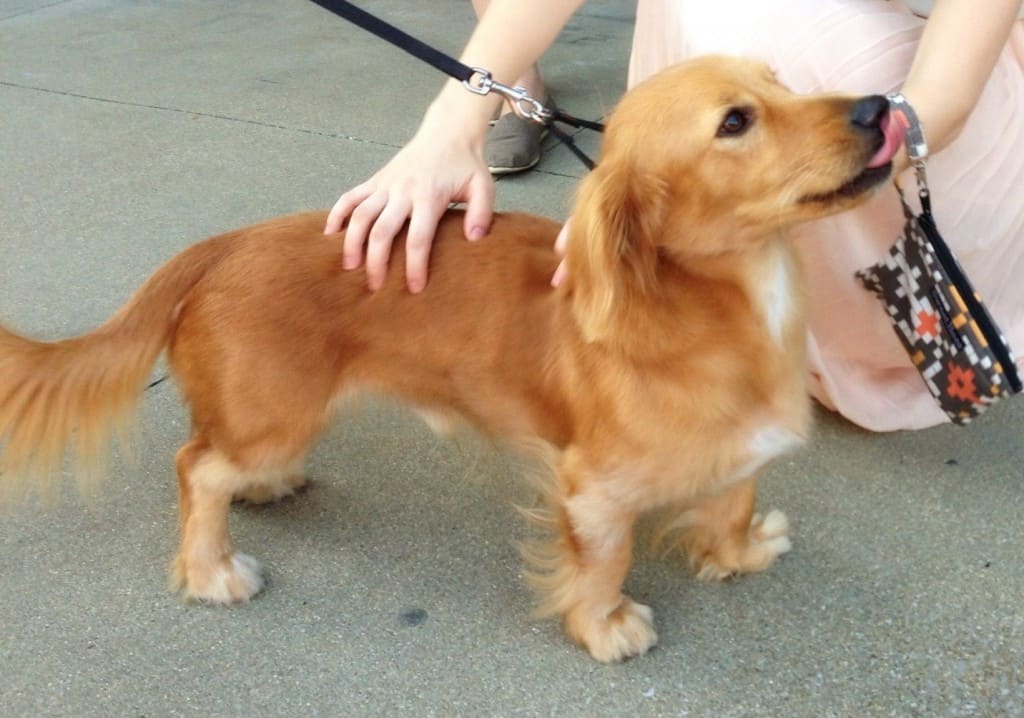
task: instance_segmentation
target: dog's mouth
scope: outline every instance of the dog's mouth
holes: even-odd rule
[[[879,125],[880,134],[878,146],[860,173],[834,190],[805,196],[801,198],[800,203],[828,203],[857,196],[879,184],[889,177],[892,169],[892,161],[904,140],[906,127],[893,117],[892,113],[886,113],[882,118]]]
[[[834,190],[805,196],[800,199],[800,203],[830,203],[844,199],[853,198],[878,185],[889,177],[892,168],[891,161],[877,167],[867,167],[852,179]]]

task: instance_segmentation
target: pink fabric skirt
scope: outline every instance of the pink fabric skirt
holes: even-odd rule
[[[900,3],[883,0],[639,0],[629,79],[630,86],[666,66],[697,55],[719,53],[752,57],[768,62],[783,83],[796,92],[838,91],[883,94],[900,88],[908,72],[924,22]],[[816,399],[862,427],[877,431],[921,428],[946,422],[896,337],[880,302],[856,281],[854,272],[881,259],[899,234],[904,221],[895,189],[888,189],[855,210],[799,227],[793,234],[811,280],[812,313],[809,336],[810,388]],[[1018,21],[980,100],[958,139],[929,160],[928,176],[937,223],[1018,354],[1024,354],[1024,21]],[[904,187],[915,187],[910,171],[902,179]]]

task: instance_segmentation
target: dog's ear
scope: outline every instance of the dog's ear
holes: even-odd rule
[[[602,163],[582,182],[571,220],[568,253],[568,260],[572,286],[574,313],[587,341],[597,341],[607,336],[617,314],[623,313],[638,296],[653,290],[656,282],[658,257],[657,242],[663,219],[667,187],[655,177],[617,163]]]

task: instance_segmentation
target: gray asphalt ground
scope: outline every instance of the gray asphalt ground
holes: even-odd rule
[[[172,382],[144,395],[138,463],[116,464],[101,494],[87,502],[68,490],[54,507],[24,506],[0,516],[0,716],[26,716],[980,716],[1024,715],[1024,399],[998,406],[967,430],[945,427],[910,434],[870,435],[822,411],[813,445],[768,469],[761,504],[786,510],[793,525],[794,550],[768,573],[713,587],[693,581],[679,558],[641,554],[627,585],[633,596],[654,608],[661,642],[651,654],[623,665],[601,666],[567,641],[554,621],[534,621],[515,544],[530,533],[511,505],[530,498],[513,459],[472,442],[445,444],[398,408],[378,404],[334,429],[309,462],[311,489],[276,506],[233,509],[233,531],[239,547],[263,560],[270,586],[251,604],[234,609],[186,605],[166,589],[166,567],[176,544],[176,488],[171,459],[188,426]],[[80,333],[103,321],[164,259],[204,236],[282,213],[329,205],[345,189],[368,177],[410,136],[441,80],[435,72],[308,3],[91,0],[0,0],[0,318],[25,332],[50,339]],[[583,117],[601,116],[622,92],[631,30],[631,4],[607,0],[586,6],[542,64],[558,102]],[[565,149],[552,148],[536,171],[498,183],[498,206],[564,217],[581,168]],[[363,5],[440,47],[456,53],[474,24],[468,0],[374,0]]]

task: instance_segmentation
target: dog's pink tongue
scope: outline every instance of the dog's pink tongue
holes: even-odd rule
[[[902,113],[889,111],[881,120],[880,127],[884,136],[884,142],[867,164],[867,168],[876,168],[891,162],[898,151],[904,140],[907,128],[906,119]]]

